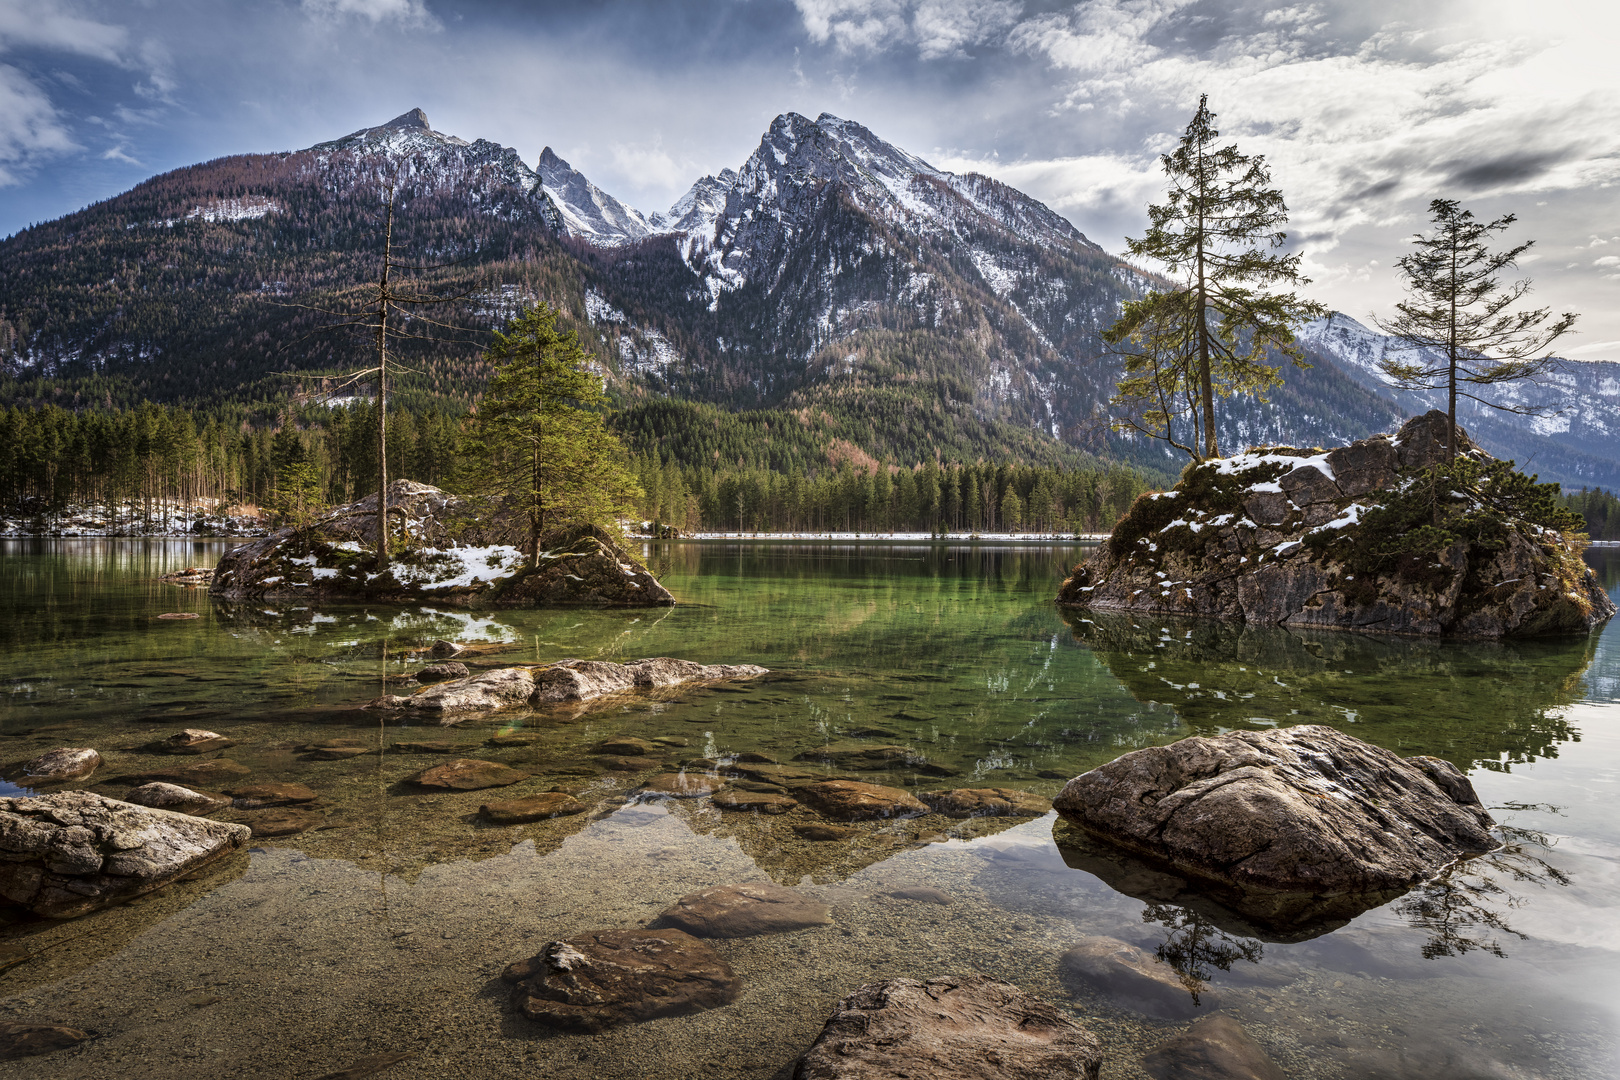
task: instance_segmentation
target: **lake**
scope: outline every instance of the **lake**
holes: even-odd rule
[[[1009,980],[1077,1017],[1104,1041],[1107,1078],[1139,1078],[1142,1053],[1184,1027],[1063,979],[1058,957],[1083,937],[1101,935],[1136,945],[1179,974],[1198,1010],[1235,1015],[1290,1077],[1585,1078],[1620,1075],[1620,622],[1591,637],[1505,644],[1448,643],[1060,613],[1051,600],[1080,546],[778,541],[649,543],[645,559],[682,603],[670,610],[471,612],[423,607],[225,605],[156,576],[219,559],[229,541],[0,541],[0,638],[10,659],[0,723],[7,763],[59,746],[94,746],[106,759],[87,787],[117,797],[134,785],[124,777],[174,763],[141,747],[185,727],[210,728],[236,741],[223,755],[261,778],[305,783],[320,795],[316,829],[269,840],[137,902],[64,922],[19,921],[1,934],[0,1020],[51,1020],[90,1030],[94,1040],[53,1056],[0,1063],[0,1077],[318,1077],[380,1052],[410,1053],[383,1077],[787,1077],[841,995],[868,981],[980,971]],[[1437,754],[1464,768],[1501,826],[1505,847],[1348,923],[1281,941],[1223,918],[1190,896],[1155,893],[1082,842],[1055,818],[914,819],[860,824],[839,840],[811,841],[791,829],[797,818],[721,811],[707,799],[642,801],[633,790],[654,769],[616,770],[591,748],[618,735],[650,741],[658,768],[749,753],[784,762],[832,743],[902,744],[926,761],[861,778],[913,788],[1004,787],[1053,796],[1068,778],[1131,750],[1196,733],[1323,723],[1404,754]],[[500,970],[558,937],[644,924],[682,895],[710,885],[771,879],[831,904],[830,926],[713,943],[744,983],[731,1006],[587,1035],[553,1034],[514,1013]],[[768,677],[547,712],[505,713],[446,726],[358,709],[403,685],[439,638],[484,645],[478,663],[666,656],[769,667]],[[491,792],[428,794],[401,781],[446,758],[393,747],[430,740],[534,774],[499,798],[559,787],[591,805],[588,814],[502,828],[477,819]],[[1620,591],[1620,549],[1587,553],[1611,592]],[[350,738],[370,752],[320,761],[302,746]]]

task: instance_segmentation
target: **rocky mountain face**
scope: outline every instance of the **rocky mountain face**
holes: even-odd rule
[[[1052,209],[987,176],[951,174],[839,117],[777,116],[745,162],[701,179],[665,213],[644,214],[617,201],[547,147],[532,168],[515,149],[435,131],[420,110],[299,152],[230,157],[161,175],[109,201],[0,241],[0,365],[32,394],[80,401],[297,399],[307,384],[284,373],[365,367],[365,336],[317,333],[339,293],[376,275],[381,204],[391,186],[396,192],[396,247],[411,258],[455,268],[421,278],[448,291],[473,290],[475,303],[433,315],[455,328],[409,346],[422,374],[402,377],[402,393],[470,396],[481,384],[477,341],[527,303],[543,298],[561,307],[632,409],[673,397],[734,409],[777,409],[810,426],[827,416],[890,435],[890,456],[932,457],[933,433],[945,428],[1021,433],[1021,445],[1106,453],[1177,472],[1185,462],[1163,447],[1111,433],[1106,402],[1117,374],[1099,333],[1153,279],[1103,250]],[[1293,372],[1271,402],[1232,401],[1220,422],[1223,449],[1270,442],[1333,446],[1394,426],[1411,405],[1368,374],[1366,335],[1348,335],[1342,321],[1311,332],[1314,367]],[[1574,482],[1609,483],[1602,452],[1576,449],[1609,415],[1509,444],[1513,424],[1481,431],[1486,446],[1530,456],[1545,474]],[[680,413],[654,410],[637,423],[656,444],[658,417]]]

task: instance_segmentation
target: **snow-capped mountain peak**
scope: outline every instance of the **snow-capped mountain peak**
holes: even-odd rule
[[[644,216],[600,189],[547,146],[542,152],[538,165],[538,175],[545,192],[560,213],[564,228],[568,233],[604,245],[611,246],[641,239],[655,231]]]
[[[362,129],[341,138],[311,147],[315,151],[345,149],[397,154],[448,146],[470,146],[466,140],[433,130],[424,111],[419,108],[414,108],[384,124]]]

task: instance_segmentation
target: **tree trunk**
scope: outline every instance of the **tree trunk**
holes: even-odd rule
[[[394,194],[391,187],[389,194],[385,232],[385,253],[379,289],[379,316],[377,336],[378,358],[377,424],[378,452],[378,490],[376,568],[380,572],[388,568],[390,559],[387,513],[387,497],[388,483],[386,431],[387,383],[387,360],[386,341],[389,300],[389,272],[391,268],[391,237]]]

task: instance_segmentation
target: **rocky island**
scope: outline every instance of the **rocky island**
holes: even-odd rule
[[[589,523],[556,529],[540,537],[538,564],[532,566],[521,548],[522,525],[502,518],[480,519],[466,501],[429,485],[398,479],[389,485],[386,504],[392,534],[404,541],[386,571],[376,572],[373,553],[378,502],[376,494],[326,512],[305,529],[285,528],[228,552],[219,563],[212,578],[211,595],[223,600],[260,600],[417,602],[423,600],[458,606],[523,607],[548,606],[640,607],[674,604],[674,597],[607,532]]]
[[[1236,456],[1191,465],[1173,490],[1140,497],[1100,549],[1062,584],[1056,601],[1063,606],[1170,615],[1215,616],[1258,624],[1466,638],[1496,638],[1586,632],[1615,614],[1615,606],[1581,558],[1583,543],[1573,519],[1554,502],[1555,485],[1541,485],[1479,449],[1459,428],[1457,459],[1446,458],[1446,414],[1435,411],[1408,421],[1396,435],[1378,435],[1337,448],[1258,447]]]

